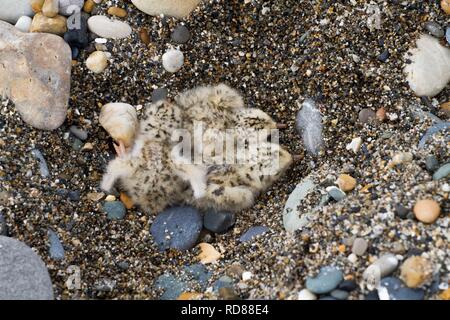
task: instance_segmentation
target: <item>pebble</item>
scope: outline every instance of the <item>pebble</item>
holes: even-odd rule
[[[437,159],[434,155],[429,155],[426,157],[425,166],[426,164],[426,169],[431,173],[435,172],[438,168],[439,167],[439,163]]]
[[[97,16],[91,16],[88,20],[88,27],[90,31],[103,38],[112,39],[117,39],[126,38],[130,36],[132,31],[131,27],[127,23],[117,20],[112,20],[105,16],[101,16],[95,15]]]
[[[108,59],[106,54],[102,51],[96,51],[92,53],[91,53],[87,59],[86,60],[86,67],[93,72],[97,74],[101,73],[105,70],[108,65]]]
[[[12,24],[15,24],[21,16],[26,16],[33,17],[33,11],[30,4],[29,0],[0,0],[0,20],[8,22]]]
[[[364,279],[367,280],[379,279],[387,276],[394,272],[397,268],[399,262],[397,258],[392,254],[385,254],[378,259],[374,262],[364,271],[363,276]]]
[[[441,7],[442,9],[446,14],[450,14],[450,1],[448,0],[441,0]]]
[[[178,25],[174,30],[171,35],[172,40],[176,43],[180,44],[184,44],[188,42],[190,40],[191,36],[191,34],[188,28],[184,25]]]
[[[65,17],[58,15],[51,18],[46,16],[41,13],[37,13],[33,18],[32,23],[30,27],[30,32],[41,33],[49,33],[58,35],[62,36],[67,30],[67,20]]]
[[[154,90],[153,89],[152,96],[152,103],[155,103],[161,100],[163,100],[167,99],[168,92],[167,88],[158,88]]]
[[[105,195],[103,192],[91,192],[86,195],[87,199],[91,201],[96,202],[100,201]]]
[[[356,254],[358,256],[363,256],[365,253],[368,247],[368,241],[362,238],[356,238],[353,243],[352,248],[352,253]]]
[[[42,8],[42,13],[47,17],[52,18],[56,16],[59,12],[59,0],[45,0],[43,5]]]
[[[105,201],[103,205],[103,209],[104,211],[107,215],[108,219],[113,220],[119,220],[123,219],[126,213],[126,209],[122,202],[118,201]]]
[[[359,112],[358,117],[359,122],[363,124],[367,123],[375,119],[376,119],[376,113],[372,110],[368,108],[364,108]]]
[[[349,292],[353,291],[358,288],[356,281],[352,280],[344,280],[339,284],[338,289],[343,290]]]
[[[289,196],[284,208],[283,213],[283,224],[286,231],[291,233],[305,226],[309,223],[307,216],[300,217],[300,213],[298,209],[300,204],[306,197],[309,194],[315,189],[315,185],[312,179],[306,176],[303,181],[299,183]]]
[[[134,5],[141,11],[145,13],[153,16],[157,16],[164,15],[171,16],[177,18],[182,18],[188,16],[192,10],[194,10],[200,2],[202,0],[167,0],[163,1],[159,0],[131,0]]]
[[[439,180],[448,177],[450,174],[450,163],[446,163],[438,169],[437,170],[433,175],[433,180]]]
[[[193,247],[199,237],[203,225],[202,217],[198,211],[191,207],[172,207],[159,214],[155,219],[150,229],[152,235],[160,250],[166,250],[171,248],[179,250],[187,250]]]
[[[349,296],[349,294],[348,292],[343,290],[335,289],[330,294],[332,297],[337,299],[338,300],[347,300]]]
[[[450,68],[446,67],[450,64],[450,49],[441,45],[438,39],[428,35],[422,35],[417,41],[416,45],[409,52],[406,58],[413,62],[405,66],[405,71],[410,88],[412,89],[417,96],[423,96],[434,97],[442,91],[450,80]]]
[[[424,148],[429,139],[435,134],[441,131],[448,130],[450,129],[450,122],[440,122],[442,123],[438,123],[428,129],[424,135],[419,142],[418,146],[420,149]]]
[[[406,219],[407,218],[409,213],[410,213],[410,210],[406,208],[401,204],[396,204],[395,208],[395,212],[398,217],[402,219]]]
[[[412,161],[413,159],[413,154],[409,152],[398,152],[400,153],[396,153],[389,164],[389,167],[393,167],[398,165],[408,163]]]
[[[94,8],[96,3],[92,0],[86,0],[83,7],[83,11],[87,13],[91,13],[92,12]]]
[[[420,289],[416,289],[406,288],[399,279],[391,277],[381,279],[380,283],[380,287],[378,289],[378,295],[380,298],[380,300],[424,300],[424,291]]]
[[[382,62],[386,62],[389,58],[390,57],[390,53],[388,49],[385,50],[378,56],[378,60]]]
[[[69,128],[69,129],[72,134],[76,137],[81,140],[86,140],[88,137],[88,133],[86,131],[79,128],[73,125]]]
[[[342,191],[347,192],[352,191],[356,186],[356,179],[355,179],[351,176],[347,174],[341,174],[338,178],[337,182],[336,182],[339,187]]]
[[[197,246],[200,248],[200,253],[198,256],[198,258],[202,264],[208,264],[217,262],[221,257],[221,255],[211,244],[205,243],[201,243]]]
[[[316,294],[324,294],[333,291],[343,280],[343,274],[338,268],[328,266],[321,268],[321,269],[318,275],[314,278],[308,277],[306,281],[306,285],[307,289]]]
[[[418,288],[431,281],[433,272],[433,266],[428,259],[421,256],[411,256],[405,261],[403,263],[400,269],[401,273],[400,278],[409,288]]]
[[[204,227],[209,230],[216,233],[221,234],[225,233],[235,224],[236,220],[236,216],[233,212],[221,211],[209,210],[204,214],[203,223]]]
[[[249,229],[243,234],[240,236],[239,240],[242,244],[244,242],[248,242],[252,240],[256,237],[261,235],[271,230],[268,227],[264,226],[254,226]]]
[[[189,265],[184,267],[183,269],[188,276],[194,280],[198,282],[203,289],[207,287],[209,281],[212,275],[204,265],[200,263],[196,263],[198,264]]]
[[[149,45],[151,41],[150,38],[148,31],[146,28],[141,28],[139,32],[139,36],[141,40],[145,45]]]
[[[356,154],[358,153],[361,147],[363,140],[362,142],[362,138],[358,137],[353,139],[352,140],[346,147],[346,150],[351,150]]]
[[[54,300],[54,295],[51,280],[47,269],[44,263],[41,259],[32,249],[22,242],[12,238],[0,236],[0,300]]]
[[[157,278],[154,285],[156,289],[164,291],[160,299],[163,300],[175,300],[184,292],[188,290],[188,285],[184,282],[177,278],[171,274],[163,274]]]
[[[440,39],[444,37],[445,33],[442,27],[437,23],[433,21],[429,21],[425,23],[424,28],[433,36]]]
[[[10,24],[0,21],[0,47],[4,49],[0,50],[0,60],[5,64],[8,77],[0,77],[0,90],[9,93],[9,97],[15,104],[16,109],[26,123],[36,128],[46,130],[53,130],[59,127],[64,121],[66,116],[70,91],[71,53],[70,47],[60,38],[38,33],[22,33]],[[20,61],[28,61],[29,63],[17,68]],[[53,68],[47,68],[49,64]],[[44,83],[41,79],[47,79]],[[4,91],[7,87],[9,90]]]
[[[84,6],[84,0],[59,0],[59,13],[66,16],[70,16],[75,13],[81,11],[81,10]]]
[[[450,44],[450,27],[448,27],[447,26],[445,35],[447,43]]]
[[[218,280],[214,282],[213,286],[213,290],[214,292],[218,292],[221,288],[230,287],[232,287],[233,283],[233,279],[227,276],[223,276],[218,279]]]
[[[44,157],[40,151],[41,150],[35,149],[34,148],[31,152],[35,158],[39,161],[40,172],[42,177],[45,178],[49,177],[50,175],[50,174],[47,163]]]
[[[7,236],[8,231],[6,221],[2,214],[0,212],[0,236]]]
[[[100,124],[109,134],[115,141],[122,141],[126,147],[131,147],[133,144],[137,129],[139,124],[135,107],[125,103],[108,103],[102,107],[99,119]]]
[[[314,101],[310,99],[306,99],[303,103],[300,110],[298,112],[296,118],[296,125],[297,131],[301,134],[304,146],[310,154],[318,156],[323,147],[323,132],[322,116]]]
[[[298,295],[297,299],[302,301],[306,301],[317,300],[317,296],[313,293],[307,289],[302,289],[298,294]]]
[[[49,247],[49,254],[51,259],[58,261],[63,260],[65,256],[65,251],[59,237],[54,231],[49,229],[48,231]]]
[[[181,69],[184,63],[184,56],[182,52],[180,50],[176,49],[170,49],[164,53],[162,57],[162,63],[165,70],[171,73],[175,73]]]
[[[125,18],[127,15],[127,11],[125,9],[117,7],[109,7],[107,11],[108,14],[114,16],[120,17],[121,18]]]
[[[30,17],[26,16],[21,16],[17,21],[15,25],[15,27],[19,30],[23,32],[29,32],[31,27],[32,20]]]
[[[219,296],[224,300],[239,300],[239,297],[233,288],[227,287],[223,287],[218,290]]]
[[[416,218],[420,221],[427,224],[431,224],[437,220],[440,214],[441,210],[440,205],[435,201],[431,199],[425,199],[417,201],[413,209]]]
[[[340,189],[334,186],[329,186],[331,187],[327,187],[326,190],[331,197],[336,201],[340,201],[344,199],[346,196],[346,194]]]

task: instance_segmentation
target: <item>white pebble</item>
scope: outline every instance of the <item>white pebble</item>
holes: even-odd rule
[[[100,51],[95,51],[88,57],[86,61],[86,65],[88,69],[95,73],[99,73],[103,72],[106,68],[108,64],[108,58],[106,54],[104,52]]]
[[[307,289],[302,289],[298,294],[298,300],[307,301],[312,300],[316,300],[317,298],[317,296],[313,293]]]
[[[253,274],[251,272],[247,271],[246,271],[242,273],[242,279],[243,281],[247,281],[251,279],[253,276]]]
[[[20,17],[15,25],[15,27],[19,30],[23,32],[29,32],[32,21],[33,20],[29,17],[27,16],[23,16],[21,17]]]
[[[361,147],[362,143],[362,138],[358,137],[356,138],[354,138],[346,147],[347,150],[351,150],[356,154],[358,153]]]
[[[174,73],[181,69],[184,63],[184,57],[183,53],[179,50],[175,49],[169,49],[162,57],[162,61],[164,69],[169,72]]]

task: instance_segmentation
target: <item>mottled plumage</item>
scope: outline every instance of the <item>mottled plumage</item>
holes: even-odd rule
[[[109,164],[101,186],[107,192],[117,183],[129,194],[136,204],[155,213],[159,212],[168,206],[181,203],[193,205],[201,209],[213,208],[220,210],[238,211],[252,206],[256,197],[272,185],[284,172],[292,162],[290,154],[275,143],[268,141],[272,129],[276,129],[277,125],[269,116],[259,109],[246,109],[241,96],[234,90],[222,84],[217,86],[200,87],[180,94],[173,103],[162,101],[147,106],[143,117],[140,122],[139,131],[133,148],[128,152],[122,153]],[[226,156],[214,148],[220,134],[228,129],[232,129],[234,155],[239,159],[244,158],[249,150],[253,150],[248,162],[222,163]],[[176,129],[182,129],[194,136],[195,127],[198,122],[202,123],[203,135],[192,139],[190,154],[183,149],[178,137],[171,137]],[[211,154],[200,163],[192,163],[194,155]],[[253,140],[257,135],[260,139],[256,146]],[[244,148],[238,150],[238,141]]]

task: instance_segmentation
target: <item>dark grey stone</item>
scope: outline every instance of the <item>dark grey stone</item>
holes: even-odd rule
[[[119,220],[123,219],[126,213],[126,209],[123,203],[119,201],[113,201],[109,202],[105,202],[103,206],[103,209],[107,215],[110,220]]]
[[[442,27],[437,23],[433,21],[427,21],[424,26],[427,31],[433,36],[437,38],[443,38],[445,35],[445,33]]]
[[[171,37],[173,41],[179,44],[183,44],[187,43],[190,39],[191,37],[191,33],[188,28],[184,25],[180,25],[176,27],[172,33]]]
[[[150,229],[150,231],[156,242],[160,250],[174,249],[183,250],[187,250],[193,247],[199,237],[203,224],[202,217],[198,211],[191,207],[172,207],[164,211],[157,216]]]
[[[187,284],[171,274],[163,274],[157,278],[154,285],[157,290],[162,290],[163,292],[160,298],[162,300],[174,300],[178,298],[183,292],[187,291],[189,287]]]
[[[203,223],[205,228],[213,232],[220,234],[226,233],[236,222],[236,216],[233,212],[221,211],[210,210],[205,213]]]

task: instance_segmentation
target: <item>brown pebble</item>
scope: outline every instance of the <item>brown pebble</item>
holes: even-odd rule
[[[176,299],[179,300],[184,300],[182,301],[189,300],[199,300],[201,296],[201,294],[200,293],[192,292],[184,292],[180,294],[180,296]]]
[[[110,7],[107,12],[109,15],[116,16],[122,18],[126,17],[127,15],[127,11],[125,9],[117,7]]]
[[[131,198],[126,195],[127,194],[123,193],[124,192],[120,193],[120,201],[124,204],[127,209],[132,209],[134,205],[134,204]]]
[[[338,178],[337,183],[339,187],[342,191],[346,192],[350,191],[354,189],[356,185],[356,181],[354,178],[347,174],[341,174]]]
[[[450,14],[450,0],[441,0],[441,7],[446,14]]]
[[[87,13],[91,13],[96,4],[95,3],[93,0],[86,0],[83,7],[83,11]]]
[[[376,117],[378,121],[382,122],[386,120],[386,111],[384,107],[382,107],[378,109],[376,113]]]
[[[448,102],[446,102],[440,105],[440,108],[444,113],[447,117],[450,117],[450,101]]]
[[[433,268],[430,262],[426,259],[420,256],[412,256],[403,263],[401,267],[401,275],[400,277],[407,286],[411,288],[417,288],[423,285],[431,279]]]
[[[441,209],[439,204],[435,201],[430,199],[425,199],[423,200],[419,200],[415,205],[413,209],[413,211],[415,215],[418,220],[424,223],[430,224],[436,221],[440,214]]]
[[[147,29],[143,28],[139,30],[139,36],[142,42],[147,45],[150,44],[150,37],[148,32]]]
[[[37,13],[41,12],[43,7],[44,3],[45,0],[30,0],[30,4],[33,11],[33,12]]]

